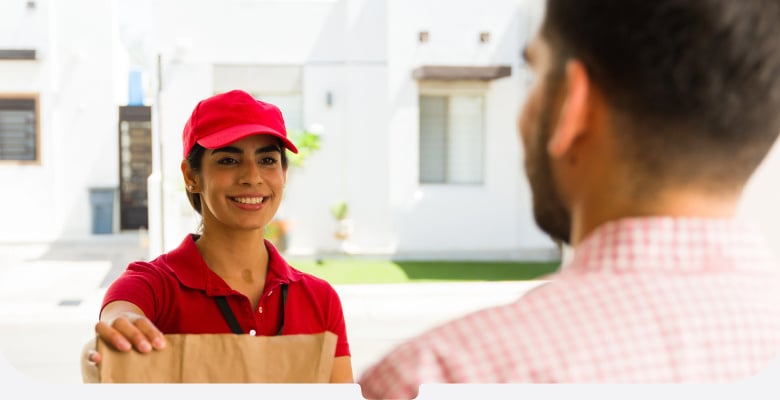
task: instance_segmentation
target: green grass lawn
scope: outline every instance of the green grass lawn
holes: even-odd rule
[[[501,262],[479,261],[406,261],[355,259],[326,259],[319,262],[311,259],[289,259],[288,262],[296,268],[324,279],[333,284],[409,283],[421,282],[505,281],[532,280],[556,271],[559,266],[559,262]]]

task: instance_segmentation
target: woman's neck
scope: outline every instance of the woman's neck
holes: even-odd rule
[[[208,267],[224,279],[240,278],[246,280],[249,275],[253,280],[257,279],[264,280],[267,268],[269,255],[265,246],[262,230],[248,231],[212,232],[204,227],[204,231],[196,242],[197,247]]]

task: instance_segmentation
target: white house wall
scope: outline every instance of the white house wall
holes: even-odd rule
[[[777,184],[780,180],[780,143],[776,142],[769,154],[754,174],[744,189],[743,196],[738,208],[738,215],[748,220],[766,236],[767,240],[775,255],[780,256],[780,206],[780,185]]]
[[[342,19],[328,27],[328,21],[338,17],[332,13],[340,7],[338,2],[324,0],[294,1],[246,1],[228,0],[216,2],[212,0],[168,0],[154,3],[157,33],[156,38],[157,49],[169,57],[181,56],[182,60],[226,63],[267,64],[300,64],[307,60],[321,35],[335,38],[329,45],[334,49],[343,41],[333,29],[341,26]],[[331,29],[323,32],[324,27]]]
[[[321,149],[310,158],[302,170],[294,169],[289,170],[286,199],[278,215],[291,220],[292,230],[290,237],[290,250],[302,254],[336,250],[339,245],[333,235],[336,229],[336,222],[329,213],[332,205],[345,200],[350,206],[349,216],[355,221],[350,246],[364,253],[387,253],[391,226],[388,196],[388,158],[386,120],[386,68],[384,63],[364,60],[335,64],[308,64],[304,71],[304,87],[307,126],[321,126]],[[327,92],[331,92],[333,103],[330,107],[324,106]]]
[[[67,2],[51,1],[36,1],[34,9],[28,9],[25,1],[0,1],[0,47],[36,49],[36,61],[0,61],[0,93],[37,93],[39,97],[39,128],[40,164],[24,165],[0,163],[0,178],[7,190],[0,203],[0,242],[38,242],[84,240],[90,238],[91,222],[88,188],[93,187],[118,187],[117,96],[114,92],[118,80],[113,71],[125,69],[117,63],[114,1],[96,0],[71,0]],[[84,9],[88,11],[100,18],[85,18]]]
[[[50,222],[57,209],[51,195],[55,187],[55,173],[51,165],[42,162],[41,165],[16,165],[8,163],[0,163],[0,180],[5,186],[0,213],[0,240],[13,242],[31,240],[39,236],[48,239],[54,238],[56,229]],[[45,6],[34,12],[28,11],[22,3],[0,2],[0,46],[7,48],[31,48],[38,49],[39,58],[44,57],[48,48],[49,24],[49,9]],[[0,61],[0,93],[39,93],[39,114],[44,116],[49,107],[49,99],[41,93],[47,87],[49,80],[47,65],[40,61]],[[39,121],[39,141],[45,143],[51,136],[50,131],[51,119]],[[54,153],[45,145],[41,150],[40,156],[45,161],[49,160]],[[43,182],[49,182],[48,188],[43,187]]]
[[[56,84],[53,88],[51,100],[53,104],[56,126],[52,126],[52,132],[56,139],[55,163],[59,177],[56,181],[67,182],[65,202],[58,202],[60,209],[59,215],[64,216],[60,238],[89,236],[91,221],[88,189],[94,187],[118,189],[119,170],[118,153],[118,104],[115,90],[117,78],[113,71],[126,69],[126,65],[117,65],[115,58],[116,19],[113,1],[81,0],[66,2],[55,2],[57,15],[57,35],[51,39],[56,53],[55,58],[64,62],[53,72]],[[84,18],[84,10],[90,10],[104,17],[98,18]]]
[[[530,258],[549,258],[553,250],[552,244],[536,227],[531,217],[528,191],[521,168],[522,160],[515,119],[525,89],[522,69],[519,65],[519,51],[532,30],[529,25],[534,8],[517,1],[409,1],[389,1],[389,84],[391,96],[390,137],[393,155],[406,155],[392,157],[391,168],[392,204],[396,229],[398,250],[407,253],[437,253],[441,255],[485,252]],[[489,82],[486,87],[485,122],[485,177],[483,185],[422,185],[418,183],[419,168],[417,162],[419,147],[418,109],[419,83],[412,78],[411,71],[422,65],[496,65],[512,65],[512,76]],[[420,31],[429,32],[428,43],[418,43],[417,36]],[[490,43],[479,43],[480,32],[490,32]]]

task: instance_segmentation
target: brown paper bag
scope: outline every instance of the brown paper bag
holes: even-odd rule
[[[329,383],[334,359],[337,336],[329,331],[318,334],[302,335],[258,336],[227,334],[175,334],[165,335],[167,342],[165,349],[143,354],[135,351],[121,352],[115,350],[100,339],[97,340],[97,349],[102,355],[97,378],[93,371],[81,364],[84,382],[98,380],[103,383]]]

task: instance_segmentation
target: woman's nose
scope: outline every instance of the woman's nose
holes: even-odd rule
[[[257,163],[251,162],[246,162],[242,167],[241,171],[240,182],[242,184],[246,184],[250,185],[262,183],[262,175],[260,172],[260,167]]]

